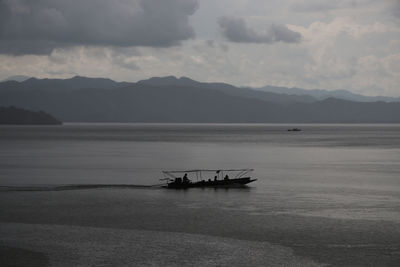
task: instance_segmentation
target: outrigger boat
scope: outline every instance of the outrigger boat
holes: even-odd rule
[[[207,169],[203,170],[188,170],[166,171],[162,172],[165,178],[159,180],[166,181],[166,185],[162,186],[165,188],[178,189],[182,189],[196,187],[245,187],[247,184],[257,180],[250,177],[250,173],[254,170],[252,169],[236,169],[214,170]],[[205,180],[203,177],[207,172],[209,175]],[[188,173],[192,179],[196,178],[196,181],[192,181],[192,180],[188,178]],[[210,177],[214,174],[213,178]]]

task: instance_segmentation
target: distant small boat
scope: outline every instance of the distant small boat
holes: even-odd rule
[[[253,169],[237,169],[213,170],[205,169],[203,170],[189,170],[167,171],[163,171],[163,173],[166,178],[160,179],[166,181],[166,185],[162,186],[165,188],[174,189],[182,189],[198,187],[245,187],[247,184],[257,180],[250,177],[249,173],[253,171]],[[203,179],[203,175],[206,173],[209,173],[209,179]],[[188,178],[188,174],[195,178],[197,181],[193,181]],[[214,173],[213,179],[211,179],[212,173]],[[229,175],[234,176],[230,179]]]
[[[301,129],[297,128],[292,128],[290,129],[286,130],[288,131],[303,131]]]

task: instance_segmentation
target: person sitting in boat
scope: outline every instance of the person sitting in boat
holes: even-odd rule
[[[189,183],[189,180],[187,176],[187,173],[185,173],[183,177],[183,183]]]
[[[224,180],[229,180],[229,176],[227,175],[225,175]]]

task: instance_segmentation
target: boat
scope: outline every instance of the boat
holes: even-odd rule
[[[297,128],[292,128],[290,129],[286,130],[288,131],[301,131],[301,129]]]
[[[162,171],[164,178],[159,180],[166,181],[166,185],[162,186],[165,188],[174,189],[182,189],[200,187],[202,188],[207,187],[212,187],[216,188],[221,187],[247,187],[247,183],[248,184],[257,180],[258,179],[251,178],[250,174],[254,169],[199,169],[195,170],[186,170],[166,171]]]

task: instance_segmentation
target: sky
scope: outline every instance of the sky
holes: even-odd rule
[[[136,81],[156,76],[185,76],[203,82],[224,82],[240,86],[260,87],[266,85],[334,90],[343,89],[366,95],[400,96],[400,0],[267,0],[61,0],[0,0],[0,80],[15,75],[23,75],[41,78],[67,78],[78,75],[90,77],[105,77],[120,81]]]

